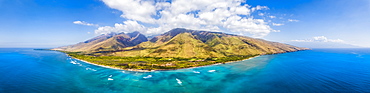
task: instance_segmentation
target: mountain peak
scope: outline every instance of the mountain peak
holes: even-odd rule
[[[134,46],[135,45],[140,44],[140,43],[148,41],[147,37],[140,33],[141,32],[135,31],[127,34],[130,36],[131,40],[130,40]]]
[[[119,33],[113,32],[105,34],[103,34],[93,38],[77,44],[64,47],[54,48],[57,50],[69,51],[82,52],[87,52],[106,51],[115,51],[120,50],[126,47],[129,47],[134,46],[143,42],[144,42],[148,41],[146,37],[139,32],[137,31],[134,32],[125,34],[124,32]]]
[[[175,31],[184,31],[189,29],[181,28],[175,28],[171,30],[168,32]]]
[[[131,37],[135,37],[140,34],[142,34],[140,32],[136,31],[129,33],[126,34],[129,35]]]
[[[173,29],[165,33],[164,34],[172,36],[175,36],[179,34],[179,33],[190,32],[194,31],[195,30],[190,30],[183,28],[176,28],[174,29]]]

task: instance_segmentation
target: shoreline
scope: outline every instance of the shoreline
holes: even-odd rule
[[[131,69],[123,69],[115,67],[105,66],[106,65],[101,65],[86,61],[81,59],[75,58],[71,56],[70,56],[67,54],[66,53],[67,56],[72,58],[86,63],[89,64],[97,66],[111,69],[122,70],[128,71],[143,72],[149,72],[158,71],[156,70],[151,70],[153,71],[145,70]]]
[[[268,55],[283,54],[283,53],[265,54],[259,55],[252,57],[240,60],[232,61],[225,62],[223,63],[219,63],[207,65],[194,67],[185,68],[173,69],[164,69],[154,70],[150,70],[134,69],[123,69],[115,67],[108,66],[102,65],[97,64],[83,60],[70,56],[66,53],[65,54],[68,56],[74,59],[76,59],[83,62],[93,65],[102,67],[111,69],[122,70],[128,71],[139,72],[147,72],[162,71],[178,70],[181,69],[189,69],[201,67],[216,65],[231,63],[236,62],[247,60],[257,57],[264,55]],[[307,50],[309,49],[305,49],[303,50],[291,51],[283,52],[286,53],[295,52]],[[61,52],[63,53],[65,52]]]
[[[86,63],[89,64],[102,67],[111,69],[122,70],[128,71],[139,72],[147,72],[162,71],[167,71],[174,70],[185,69],[189,69],[201,67],[211,66],[215,65],[226,64],[236,62],[247,60],[257,57],[262,56],[260,55],[256,56],[245,59],[233,61],[231,61],[223,63],[219,63],[208,65],[194,67],[186,68],[172,69],[168,69],[152,70],[148,70],[132,69],[123,69],[115,67],[108,66],[102,65],[97,64],[90,62],[80,59],[70,56],[69,55],[65,53],[67,56],[72,58]]]
[[[182,69],[189,69],[201,67],[211,66],[216,65],[227,64],[231,63],[238,62],[251,59],[257,57],[261,56],[262,55],[257,55],[259,56],[256,56],[244,59],[240,60],[233,61],[229,61],[224,63],[219,63],[208,65],[200,66],[196,67],[184,68],[179,68]],[[180,70],[178,69],[172,69],[175,70]],[[167,70],[162,70],[165,71],[169,71]]]

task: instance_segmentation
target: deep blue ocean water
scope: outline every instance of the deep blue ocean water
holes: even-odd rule
[[[154,92],[158,93],[171,92],[193,92],[222,93],[283,93],[328,92],[370,92],[370,49],[319,49],[272,55],[265,55],[242,61],[225,64],[186,69],[168,71],[142,72],[133,72],[106,68],[88,64],[71,58],[60,52],[52,51],[45,51],[29,49],[22,49],[0,48],[0,93],[15,92],[64,92],[126,92],[133,93]]]

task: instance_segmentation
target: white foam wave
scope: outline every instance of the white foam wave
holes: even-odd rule
[[[180,79],[176,78],[177,83],[182,86],[182,83]]]
[[[192,71],[195,73],[201,73],[198,71]]]
[[[86,69],[85,67],[86,70],[97,71],[97,70],[87,67]]]
[[[69,63],[76,64],[77,64],[75,60],[74,62],[73,60]]]
[[[208,70],[208,72],[215,72],[217,70]]]
[[[107,79],[109,80],[113,80],[115,79],[109,78]]]
[[[153,75],[149,75],[145,77],[142,77],[145,79],[153,77],[151,76]]]

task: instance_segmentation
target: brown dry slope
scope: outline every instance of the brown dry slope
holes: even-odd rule
[[[124,49],[124,48],[134,46],[143,42],[148,41],[146,37],[140,33],[138,32],[135,32],[131,33],[127,33],[129,34],[121,33],[113,33],[101,35],[86,41],[78,43],[78,44],[61,47],[52,49],[52,50],[56,50],[74,52],[95,53],[98,52],[114,51],[118,51]]]
[[[194,57],[198,58],[221,57],[231,56],[236,55],[243,55],[270,54],[290,52],[308,49],[306,48],[302,48],[280,43],[267,41],[265,40],[252,38],[248,37],[229,34],[217,32],[201,31],[191,30],[181,28],[177,28],[172,30],[154,38],[148,41],[132,47],[115,52],[108,55],[121,56],[128,56],[133,57],[137,56],[148,57],[173,57],[190,58]]]

